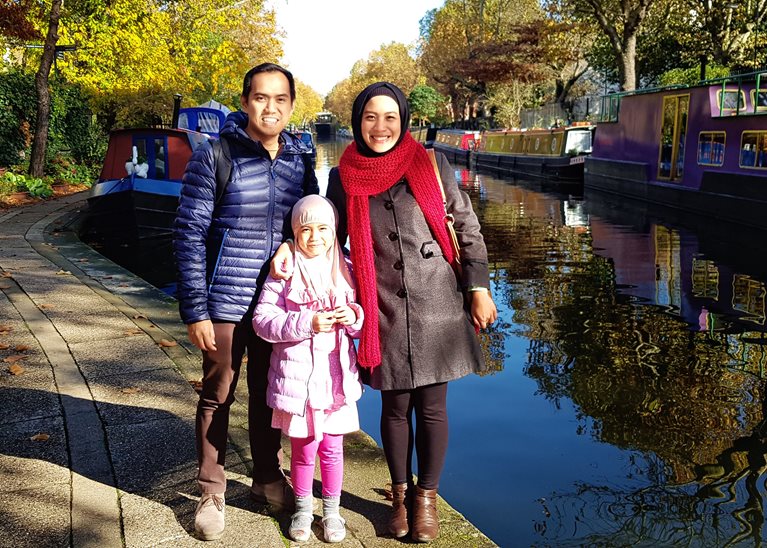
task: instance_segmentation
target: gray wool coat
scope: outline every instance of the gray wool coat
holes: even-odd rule
[[[471,286],[489,287],[487,253],[479,224],[468,197],[457,185],[452,167],[441,153],[437,153],[438,166],[446,190],[448,211],[453,213],[462,256],[463,274],[460,284],[451,266],[446,262],[408,185],[404,179],[382,193],[369,198],[371,226],[377,276],[379,327],[383,363],[372,370],[360,368],[363,382],[377,390],[402,390],[450,381],[484,368],[484,361],[464,297],[464,291]],[[347,240],[346,196],[342,186],[338,169],[334,168],[330,173],[327,195],[339,211],[338,239],[343,244]]]

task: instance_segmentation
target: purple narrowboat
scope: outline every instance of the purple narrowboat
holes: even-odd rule
[[[605,97],[602,120],[598,123],[592,153],[585,162],[584,185],[587,192],[596,191],[636,199],[718,219],[767,229],[767,116],[767,72],[746,74],[703,82],[694,86],[678,86],[613,94]]]

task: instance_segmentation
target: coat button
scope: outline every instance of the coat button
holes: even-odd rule
[[[397,232],[390,232],[388,235],[388,239],[391,241],[397,241],[399,238],[399,236]]]
[[[396,294],[399,298],[404,298],[407,296],[407,292],[404,288],[399,290],[398,290]]]
[[[390,210],[392,210],[394,206],[393,201],[389,200],[384,201],[384,205],[385,209]]]
[[[402,270],[404,265],[403,266],[403,262],[400,260],[399,260],[395,262],[393,266],[395,270]]]

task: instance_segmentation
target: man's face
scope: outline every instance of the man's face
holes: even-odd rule
[[[241,103],[243,111],[248,114],[248,125],[247,132],[253,139],[267,143],[274,142],[288,123],[293,111],[293,103],[290,96],[289,82],[286,76],[279,71],[257,73],[252,77],[251,90],[247,97],[241,96]]]

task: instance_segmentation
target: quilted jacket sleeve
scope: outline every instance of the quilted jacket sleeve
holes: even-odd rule
[[[182,321],[187,324],[209,319],[207,303],[207,262],[206,243],[215,201],[215,169],[212,149],[209,143],[198,148],[191,157],[183,177],[180,198],[173,230],[173,246],[177,272],[177,294]]]
[[[312,321],[315,312],[309,309],[288,311],[284,296],[285,282],[275,280],[270,275],[265,283],[253,316],[253,325],[255,333],[264,340],[274,343],[281,342],[294,342],[306,340],[313,336]]]

